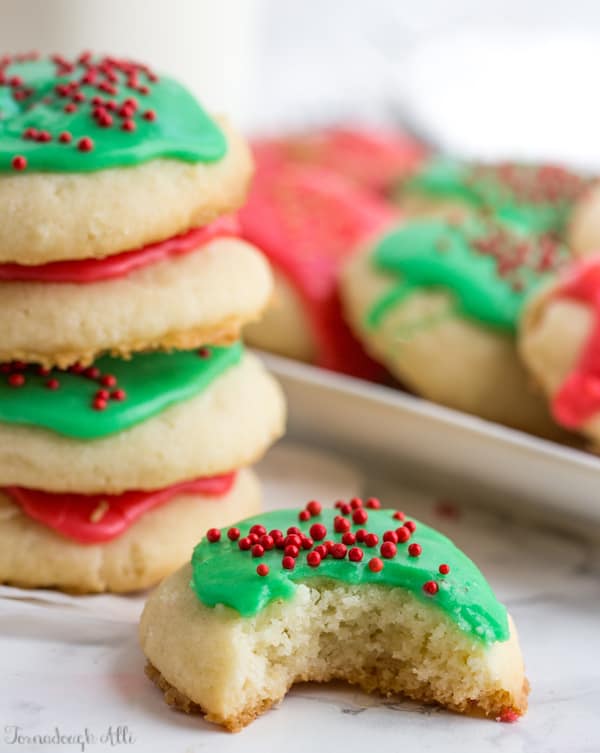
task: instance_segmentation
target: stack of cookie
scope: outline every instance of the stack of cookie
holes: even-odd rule
[[[42,60],[33,55],[0,59],[0,498],[0,581],[23,586],[55,587],[76,591],[126,591],[149,586],[186,561],[200,532],[259,511],[259,484],[246,466],[256,460],[282,431],[285,410],[278,386],[237,340],[242,326],[258,317],[271,295],[272,277],[262,256],[236,236],[236,222],[228,215],[243,204],[252,169],[247,146],[227,124],[214,122],[182,86],[138,63],[84,53],[74,61],[57,56]]]

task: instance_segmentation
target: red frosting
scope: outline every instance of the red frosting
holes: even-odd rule
[[[584,303],[591,307],[594,313],[594,322],[592,330],[575,366],[554,397],[552,406],[555,419],[564,426],[570,428],[578,428],[600,410],[600,256],[581,261],[570,268],[567,276],[555,292],[555,297],[561,299],[569,299]]]
[[[328,168],[365,188],[379,192],[385,191],[399,178],[414,170],[427,154],[424,147],[408,135],[399,131],[359,128],[345,128],[341,127],[280,138],[257,141],[253,146],[258,161],[264,168],[278,170],[288,164],[308,164]]]
[[[239,235],[239,228],[236,219],[232,217],[222,217],[208,225],[190,230],[186,233],[131,251],[127,251],[100,259],[87,259],[55,262],[34,266],[29,266],[12,263],[0,264],[0,281],[32,281],[52,283],[92,283],[125,276],[138,269],[158,262],[166,258],[190,253],[218,237]]]
[[[303,301],[317,346],[317,363],[325,368],[373,379],[381,377],[382,369],[368,358],[351,334],[342,317],[337,287],[337,278],[341,264],[358,245],[399,218],[396,210],[382,199],[359,189],[331,171],[313,167],[289,166],[278,171],[264,170],[260,162],[248,203],[239,213],[242,235],[262,250],[278,270],[287,277]]]
[[[6,487],[2,489],[28,516],[68,538],[82,544],[95,544],[109,541],[121,535],[142,515],[179,495],[223,496],[231,489],[235,481],[236,472],[228,474],[185,481],[161,489],[150,491],[128,491],[119,495],[89,495],[52,493],[19,487]]]

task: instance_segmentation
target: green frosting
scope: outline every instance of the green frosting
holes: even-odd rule
[[[441,219],[433,219],[410,222],[390,232],[379,243],[372,254],[372,263],[378,270],[391,274],[394,285],[374,306],[368,314],[368,325],[376,327],[388,311],[400,303],[416,290],[437,287],[451,291],[454,295],[458,312],[479,322],[506,332],[515,333],[520,315],[527,299],[568,257],[567,250],[547,237],[528,236],[500,224],[474,217],[460,225]]]
[[[445,157],[437,157],[428,162],[422,170],[417,173],[402,186],[399,192],[400,199],[406,194],[416,193],[436,201],[445,200],[463,202],[477,210],[488,211],[500,221],[536,233],[548,232],[561,234],[564,230],[573,203],[585,188],[586,182],[582,177],[556,166],[505,163],[488,165],[463,162]]]
[[[158,79],[144,67],[119,61],[96,58],[84,63],[72,63],[68,69],[48,59],[24,62],[12,62],[0,69],[0,103],[0,170],[16,174],[11,162],[17,154],[27,159],[26,171],[75,172],[94,171],[112,167],[136,165],[159,157],[172,158],[189,162],[211,162],[219,160],[226,154],[227,145],[223,133],[190,93],[175,80],[162,76]],[[23,136],[31,128],[49,133],[51,140],[45,143]],[[122,103],[131,98],[137,101],[136,111],[128,115],[121,114]],[[56,88],[76,81],[78,87],[66,96],[60,96]],[[93,149],[82,152],[77,145],[84,136],[93,139]],[[82,78],[91,70],[96,70],[94,84],[81,83]],[[110,119],[110,125],[100,125],[98,114],[103,110]],[[65,131],[73,137],[69,143],[62,143],[58,138]],[[23,81],[20,86],[11,86],[6,83],[16,76]],[[99,107],[91,102],[93,97],[100,97],[104,104]],[[133,125],[133,130],[123,130],[123,124],[128,119]],[[103,83],[115,89],[107,92],[98,87]],[[75,105],[74,112],[65,112],[65,106]],[[77,95],[86,99],[80,102],[72,100]],[[20,91],[28,96],[16,101]],[[146,115],[150,110],[156,119],[150,120]],[[132,84],[131,75],[135,75],[135,88]]]
[[[190,398],[202,391],[225,370],[240,361],[243,351],[241,343],[227,347],[210,346],[196,351],[159,352],[138,354],[128,360],[106,356],[98,360],[93,366],[98,369],[98,375],[91,378],[82,373],[54,369],[48,374],[33,366],[10,372],[24,375],[24,383],[20,386],[10,386],[10,375],[0,379],[0,422],[22,424],[48,429],[62,435],[82,440],[93,440],[123,431],[152,417],[172,405]],[[99,410],[93,406],[98,390],[104,389],[101,378],[107,375],[113,375],[117,382],[106,391],[124,390],[123,400],[108,398],[103,409]],[[58,380],[58,389],[49,389],[48,385],[51,380]]]
[[[354,525],[350,516],[351,532],[363,528],[379,536],[379,544],[371,548],[359,543],[353,545],[363,549],[364,556],[361,562],[350,561],[347,554],[344,559],[334,559],[330,554],[315,568],[307,564],[307,550],[301,549],[293,571],[282,568],[282,550],[274,548],[259,558],[253,557],[251,551],[239,549],[238,541],[230,541],[224,528],[219,542],[213,543],[205,539],[195,548],[192,558],[193,573],[191,586],[202,603],[209,607],[222,604],[235,610],[244,617],[254,616],[273,600],[292,598],[299,583],[326,578],[352,584],[375,584],[406,589],[420,599],[443,611],[454,621],[459,629],[476,637],[488,644],[509,639],[509,632],[506,609],[496,598],[487,582],[475,564],[446,537],[416,520],[416,529],[408,543],[397,544],[397,555],[389,560],[381,557],[380,548],[384,532],[398,528],[403,523],[393,518],[394,510],[368,510],[368,521],[361,525]],[[242,537],[248,535],[252,525],[261,524],[268,530],[279,529],[285,534],[289,526],[296,526],[307,536],[313,523],[323,523],[327,529],[326,539],[341,543],[342,534],[334,532],[333,520],[337,510],[328,509],[306,522],[299,522],[298,510],[284,510],[267,513],[247,519],[238,524]],[[380,572],[372,572],[368,564],[371,557],[380,557],[385,565]],[[419,557],[411,557],[408,552],[409,543],[419,543],[423,550]],[[423,585],[430,581],[437,583],[439,590],[432,596],[424,592]],[[257,574],[256,567],[263,563],[269,566],[269,574],[263,577]],[[438,568],[443,563],[450,567],[449,575],[441,575]]]

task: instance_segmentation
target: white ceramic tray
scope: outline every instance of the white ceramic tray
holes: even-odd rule
[[[280,380],[287,394],[290,412],[289,431],[293,437],[378,463],[392,464],[407,482],[449,498],[455,494],[508,510],[528,513],[553,525],[589,533],[594,536],[600,534],[600,459],[592,454],[548,441],[443,407],[388,387],[373,384],[272,355],[261,353],[268,366]],[[561,515],[560,519],[548,518],[549,513]]]

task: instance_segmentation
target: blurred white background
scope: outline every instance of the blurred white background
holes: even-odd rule
[[[440,148],[468,155],[559,159],[585,167],[600,167],[600,113],[597,78],[600,61],[600,4],[595,0],[355,0],[69,0],[0,0],[0,51],[32,48],[70,53],[85,47],[142,57],[186,80],[214,110],[227,110],[249,130],[272,130],[344,120],[393,123],[404,121]]]

